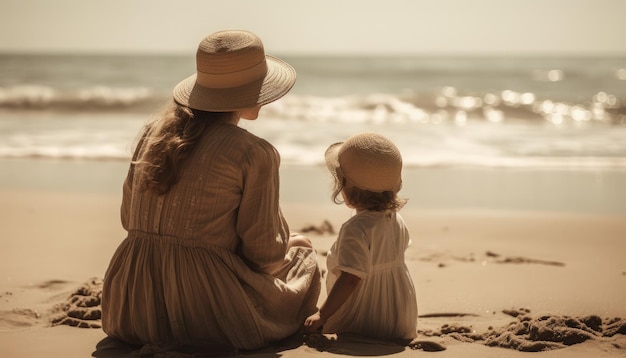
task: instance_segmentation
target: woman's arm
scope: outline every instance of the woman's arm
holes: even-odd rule
[[[283,263],[289,239],[289,228],[280,210],[279,203],[279,169],[280,159],[278,153],[269,143],[262,142],[247,152],[246,158],[241,164],[243,171],[242,195],[237,218],[237,232],[241,240],[239,249],[240,253],[253,269],[264,272],[271,273]]]
[[[361,279],[355,275],[345,272],[341,272],[326,300],[318,312],[307,318],[305,322],[305,330],[309,333],[313,333],[321,330],[323,326],[330,317],[335,314],[338,309],[347,301],[359,283]]]

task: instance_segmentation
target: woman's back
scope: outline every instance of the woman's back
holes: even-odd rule
[[[246,190],[263,190],[264,204],[271,207],[259,208],[265,212],[271,212],[270,221],[262,223],[270,226],[265,230],[259,229],[259,232],[277,232],[282,225],[278,212],[278,182],[266,182],[278,176],[279,158],[278,154],[268,142],[232,124],[216,123],[208,127],[205,133],[180,168],[179,180],[168,192],[162,195],[152,190],[139,190],[142,179],[141,170],[135,169],[132,186],[125,185],[122,213],[123,225],[129,231],[137,230],[143,232],[188,240],[197,240],[209,245],[217,245],[234,251],[238,241],[237,220],[242,220],[240,205]],[[256,180],[258,188],[248,187]]]
[[[207,345],[223,345],[241,348],[257,348],[295,332],[308,313],[314,311],[319,291],[319,276],[314,249],[295,247],[287,253],[289,230],[278,205],[278,154],[270,144],[234,125],[217,124],[210,127],[182,167],[179,181],[164,194],[140,188],[141,174],[130,172],[125,187],[121,218],[129,234],[114,255],[105,276],[103,295],[103,329],[110,335],[132,343]]]

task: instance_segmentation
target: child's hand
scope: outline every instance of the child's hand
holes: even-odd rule
[[[307,318],[304,324],[305,332],[308,333],[316,333],[322,330],[323,325],[326,323],[326,320],[322,318],[319,312],[318,310],[318,312],[312,315]]]

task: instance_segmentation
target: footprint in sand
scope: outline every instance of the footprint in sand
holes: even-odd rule
[[[29,309],[19,308],[15,308],[7,311],[0,311],[0,330],[5,331],[10,331],[18,329],[30,327],[35,325],[39,323],[41,318],[41,314],[35,310]]]
[[[66,302],[55,307],[55,313],[50,323],[54,326],[63,324],[83,328],[101,328],[101,310],[102,280],[98,278],[93,278],[86,282],[70,295]]]
[[[63,287],[70,283],[69,281],[61,280],[49,280],[34,286],[34,288],[55,290]]]

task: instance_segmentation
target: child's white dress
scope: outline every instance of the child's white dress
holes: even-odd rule
[[[361,280],[352,295],[326,323],[323,330],[326,333],[351,333],[383,339],[416,338],[417,314],[416,294],[411,276],[405,263],[405,252],[410,243],[409,233],[401,216],[395,211],[378,212],[374,211],[363,211],[355,215],[342,226],[336,242],[332,245],[327,258],[328,273],[326,285],[329,294],[341,271],[358,276]]]

